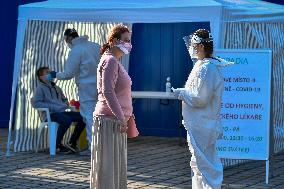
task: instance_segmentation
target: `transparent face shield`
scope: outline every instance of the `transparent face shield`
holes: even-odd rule
[[[209,33],[209,38],[204,39],[199,37],[200,36],[194,35],[184,36],[183,39],[190,55],[192,59],[197,59],[197,52],[198,54],[196,47],[199,44],[203,42],[208,42],[213,41],[213,39]]]
[[[188,36],[184,36],[183,39],[188,50],[189,54],[192,59],[197,59],[197,54],[196,45],[201,43],[201,38],[200,38],[196,35],[190,35]]]

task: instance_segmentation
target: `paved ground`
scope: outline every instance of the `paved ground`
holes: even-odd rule
[[[18,153],[6,159],[3,149],[0,152],[0,189],[26,189],[30,188],[41,189],[51,189],[55,188],[66,189],[71,189],[88,188],[89,184],[89,178],[90,158],[76,155],[58,155],[54,158],[50,158],[47,152],[37,153],[30,152]],[[128,141],[128,188],[131,189],[137,188],[144,189],[169,188],[176,189],[187,189],[191,188],[190,171],[189,163],[190,155],[187,146],[178,146],[178,139],[174,138],[142,137]],[[273,169],[274,177],[270,179],[270,184],[266,186],[264,182],[265,174],[265,163],[260,161],[255,161],[225,169],[224,173],[225,175],[223,189],[237,189],[241,188],[248,189],[264,189],[268,188],[275,189],[284,189],[284,154],[280,154],[275,157],[275,163]],[[0,134],[1,140],[0,147],[3,146],[3,129]]]

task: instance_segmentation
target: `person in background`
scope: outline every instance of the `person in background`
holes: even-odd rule
[[[96,43],[88,41],[88,36],[82,36],[80,37],[75,29],[66,29],[64,33],[64,39],[67,44],[71,49],[67,60],[64,67],[64,71],[59,73],[51,72],[52,78],[56,78],[59,80],[69,80],[75,77],[75,82],[78,88],[78,93],[80,105],[80,112],[86,124],[87,137],[89,148],[85,151],[80,154],[85,155],[91,156],[91,152],[90,148],[92,141],[92,133],[93,117],[93,113],[97,99],[96,78],[96,74],[97,66],[99,62],[100,58],[100,45]]]
[[[224,60],[215,58],[212,56],[213,52],[213,39],[208,31],[204,29],[199,29],[192,34],[189,38],[189,52],[192,58],[198,58],[187,80],[184,88],[173,89],[174,94],[178,99],[182,100],[182,112],[184,120],[184,125],[187,131],[188,144],[192,155],[190,164],[194,175],[192,178],[192,189],[221,189],[221,185],[223,180],[223,167],[220,159],[217,155],[216,146],[217,139],[222,135],[222,127],[220,118],[221,102],[224,85],[224,80],[220,68],[228,64]]]
[[[48,108],[50,112],[50,116],[52,121],[58,123],[59,125],[57,132],[56,146],[60,153],[61,152],[73,153],[77,152],[76,145],[81,133],[85,127],[85,124],[82,117],[79,112],[71,112],[73,111],[66,112],[66,110],[70,108],[68,102],[68,100],[63,93],[60,87],[59,87],[54,83],[52,77],[51,79],[50,71],[48,67],[40,67],[36,72],[37,77],[39,81],[39,83],[33,96],[31,100],[31,103],[34,108]],[[72,122],[77,122],[73,133],[69,141],[69,143],[64,146],[61,142],[64,135],[70,126]],[[46,121],[46,116],[41,112],[40,116],[42,120]]]
[[[127,130],[127,123],[132,115],[133,108],[132,105],[131,88],[132,82],[127,72],[119,61],[120,58],[125,54],[129,54],[132,47],[130,41],[131,35],[127,27],[123,25],[116,25],[111,31],[108,37],[108,43],[104,45],[101,50],[102,57],[98,66],[97,73],[98,102],[97,102],[94,114],[94,126],[93,139],[91,163],[91,167],[90,188],[95,189],[127,189],[127,138],[126,134]]]

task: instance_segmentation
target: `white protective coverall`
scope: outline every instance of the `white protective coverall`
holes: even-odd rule
[[[198,60],[195,64],[190,74],[186,83],[185,88],[177,89],[179,92],[178,98],[183,101],[182,106],[182,112],[184,121],[184,125],[187,131],[189,149],[192,155],[190,164],[194,175],[192,179],[192,189],[220,189],[223,179],[223,167],[219,157],[217,156],[216,145],[217,138],[222,135],[222,129],[220,117],[221,101],[224,84],[223,77],[220,68],[229,63],[221,59],[219,60],[208,58],[209,59]]]
[[[72,47],[70,52],[66,63],[64,67],[64,71],[56,74],[56,78],[60,80],[67,80],[71,79],[75,77],[75,82],[78,88],[78,93],[80,105],[80,112],[86,124],[87,138],[90,145],[92,141],[93,110],[94,112],[95,105],[97,101],[97,92],[96,77],[97,67],[100,60],[100,45],[96,43],[88,41],[88,36],[81,36],[83,37],[78,37],[72,40]]]

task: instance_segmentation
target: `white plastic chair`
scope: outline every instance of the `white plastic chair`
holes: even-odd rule
[[[36,152],[38,152],[39,145],[41,136],[43,129],[47,127],[48,128],[49,136],[49,146],[50,154],[51,156],[55,156],[56,152],[56,142],[58,126],[59,126],[57,122],[52,122],[50,117],[50,113],[48,108],[37,108],[36,110],[43,112],[45,112],[47,120],[47,122],[41,122],[40,126],[38,130],[38,137],[36,145]]]

